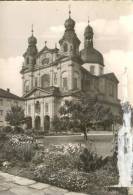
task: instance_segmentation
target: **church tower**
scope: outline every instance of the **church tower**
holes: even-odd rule
[[[23,83],[23,94],[25,94],[33,88],[33,76],[34,78],[33,71],[36,64],[36,61],[38,52],[36,44],[37,44],[37,40],[33,33],[33,24],[32,26],[31,35],[28,39],[28,47],[25,53],[23,54],[24,60],[23,66],[21,72],[23,76],[22,75]]]
[[[36,63],[36,57],[38,52],[37,50],[37,46],[36,48],[37,40],[35,36],[34,38],[33,31],[33,25],[32,28],[32,32],[31,30],[32,34],[28,39],[28,47],[26,51],[23,55],[24,59],[25,59],[24,64],[26,66],[32,70],[34,66]]]
[[[84,62],[83,67],[88,70],[88,71],[92,73],[90,74],[97,75],[95,76],[101,75],[103,74],[104,62],[102,54],[93,47],[93,36],[94,34],[93,29],[90,25],[88,20],[88,24],[86,28],[85,27],[84,36],[84,48],[85,49],[81,50],[81,58],[83,61]]]
[[[61,50],[61,54],[63,54],[67,56],[78,56],[79,54],[79,49],[80,41],[77,36],[75,32],[74,26],[75,28],[75,22],[71,17],[71,12],[69,8],[69,18],[65,21],[64,26],[65,26],[65,30],[64,34],[62,38],[59,42]]]

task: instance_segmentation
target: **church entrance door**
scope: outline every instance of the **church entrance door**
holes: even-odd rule
[[[44,118],[44,130],[45,132],[49,132],[50,126],[50,117],[47,115],[45,115]]]
[[[31,129],[32,127],[32,117],[30,116],[29,115],[26,119],[27,129]]]

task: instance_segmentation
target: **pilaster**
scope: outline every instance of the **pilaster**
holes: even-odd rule
[[[41,127],[43,131],[44,129],[44,98],[43,98],[40,103],[41,103]]]

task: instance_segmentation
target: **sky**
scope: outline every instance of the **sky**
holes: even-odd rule
[[[121,100],[122,94],[122,77],[125,67],[127,67],[128,75],[128,87],[129,101],[133,104],[133,54],[133,1],[127,0],[128,1],[108,0],[92,0],[87,1],[32,1],[34,2],[26,1],[0,1],[0,88],[7,89],[5,88],[10,88],[12,93],[22,96],[22,84],[21,79],[22,75],[20,73],[23,61],[23,54],[27,48],[27,40],[31,33],[31,26],[34,25],[34,34],[38,41],[37,46],[40,51],[43,47],[46,40],[47,42],[47,46],[54,49],[56,42],[59,48],[58,42],[64,34],[64,23],[68,16],[68,7],[71,6],[71,16],[76,22],[75,30],[77,35],[81,41],[80,49],[83,49],[83,36],[84,30],[88,23],[88,18],[94,31],[94,47],[103,54],[105,66],[105,73],[114,72],[120,81],[119,86],[119,97]]]

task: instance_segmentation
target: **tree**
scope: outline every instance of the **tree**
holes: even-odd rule
[[[55,129],[56,134],[59,130],[60,132],[61,125],[60,127],[61,123],[60,118],[56,115],[55,115],[52,121],[52,126],[54,131]]]
[[[10,111],[8,113],[7,111],[6,118],[5,117],[6,121],[8,121],[10,125],[14,126],[18,126],[23,119],[24,121],[24,110],[22,109],[23,108],[17,105],[13,106],[12,106]]]
[[[79,128],[85,131],[85,129],[86,129],[93,126],[97,127],[98,124],[102,124],[104,127],[105,130],[106,128],[106,127],[111,125],[112,123],[113,125],[114,117],[109,107],[105,107],[101,104],[96,101],[94,102],[88,101],[90,100],[84,97],[80,100],[82,101],[67,101],[67,99],[62,107],[61,105],[59,112],[62,118],[68,117],[69,121],[67,124],[68,128],[69,127],[71,122],[71,126],[73,126],[72,123],[76,123],[79,124]]]

